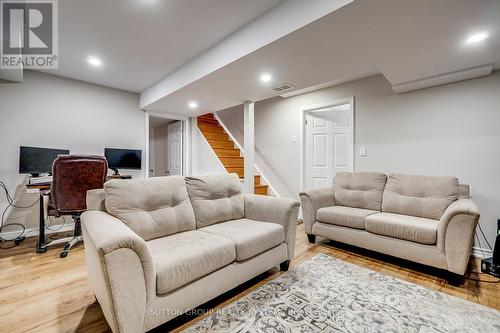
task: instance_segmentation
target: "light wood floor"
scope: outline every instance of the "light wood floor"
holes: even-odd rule
[[[82,244],[71,250],[70,255],[63,259],[59,258],[60,248],[53,248],[43,255],[34,252],[35,241],[32,237],[19,246],[8,250],[0,249],[0,332],[108,332],[109,328],[89,287]],[[500,283],[477,282],[469,279],[460,287],[449,286],[442,278],[423,272],[421,266],[416,269],[412,265],[387,258],[382,261],[372,254],[357,250],[341,247],[324,239],[318,239],[314,245],[308,243],[302,225],[298,225],[296,253],[291,266],[297,265],[320,253],[324,253],[333,257],[385,274],[405,280],[494,308],[500,309]],[[219,308],[244,295],[277,276],[280,272],[269,272],[203,306],[204,309]],[[156,332],[180,331],[203,317],[182,317],[154,330]],[[469,273],[469,277],[489,281],[497,280],[483,274]],[[477,259],[472,259],[468,272],[477,272],[479,267]]]

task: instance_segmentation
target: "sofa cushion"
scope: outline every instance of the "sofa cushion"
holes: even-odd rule
[[[435,220],[405,215],[389,213],[376,213],[378,214],[369,215],[366,219],[366,224],[365,229],[370,232],[395,238],[412,241],[423,244],[435,244],[437,237],[437,229],[439,222]]]
[[[318,210],[316,216],[317,221],[325,223],[337,225],[347,227],[361,229],[365,229],[365,218],[371,214],[380,213],[377,211],[357,208],[341,206],[333,206],[329,207],[325,207]]]
[[[152,240],[146,243],[149,248],[152,255],[156,270],[156,285],[157,294],[164,294],[176,289],[208,274],[235,261],[236,255],[235,246],[234,242],[227,238],[194,230]]]
[[[148,240],[176,233],[195,229],[195,218],[192,205],[189,199],[183,176],[171,176],[169,177],[160,177],[126,180],[111,180],[105,183],[104,188],[106,209],[108,213],[120,219],[130,228],[142,238]]]
[[[381,209],[382,195],[387,178],[385,174],[372,172],[358,172],[354,173],[340,172],[335,175],[333,188],[335,205],[366,209],[380,211]]]
[[[238,175],[236,174],[226,174],[222,175],[217,175],[192,177],[186,177],[186,182],[187,188],[194,210],[196,218],[196,223],[198,228],[225,221],[242,218],[244,217],[244,200]]]
[[[458,192],[459,188],[458,179],[453,177],[418,176],[414,175],[390,174],[384,191],[382,206],[382,211],[385,212],[408,215],[438,220],[442,215],[448,206],[454,201],[458,199]]]
[[[198,230],[216,235],[222,236],[232,240],[236,246],[236,261],[242,261],[251,258],[284,242],[285,240],[285,232],[283,226],[275,223],[267,222],[263,222],[247,219],[239,219],[212,225]]]

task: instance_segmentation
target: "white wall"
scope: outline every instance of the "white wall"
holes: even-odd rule
[[[191,131],[191,171],[190,169],[192,175],[199,175],[222,174],[226,173],[225,169],[215,154],[210,146],[197,127],[196,118],[190,118],[191,126],[190,125]]]
[[[481,214],[480,222],[492,247],[496,233],[496,221],[500,216],[500,72],[496,71],[492,76],[396,95],[383,76],[376,76],[285,99],[278,97],[255,103],[255,138],[257,163],[281,196],[297,198],[299,191],[299,143],[293,143],[293,136],[299,136],[301,108],[316,104],[355,96],[355,157],[354,170],[361,171],[397,172],[413,174],[458,176],[460,182],[472,185],[473,200],[478,204]],[[232,133],[242,144],[243,121],[242,108],[237,107],[217,112]],[[359,146],[367,146],[367,157],[359,157]],[[487,248],[483,240],[482,247]]]
[[[94,154],[103,155],[105,147],[143,149],[143,164],[144,160],[145,139],[144,114],[138,107],[138,94],[131,93],[32,71],[26,71],[23,83],[0,84],[0,180],[6,183],[10,191],[24,191],[22,184],[25,176],[18,174],[19,150],[20,145],[70,149],[72,154]],[[0,214],[6,206],[4,194],[0,192]],[[140,172],[124,171],[136,177],[143,176],[144,166]],[[30,218],[25,223],[29,226],[36,225],[37,221]]]

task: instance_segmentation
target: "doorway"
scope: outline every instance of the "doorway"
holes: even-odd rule
[[[354,148],[354,115],[353,98],[348,99],[305,108],[302,113],[303,142],[302,165],[302,178],[301,185],[302,189],[308,189],[330,187],[333,185],[333,179],[336,173],[342,171],[353,172]]]
[[[148,138],[149,142],[148,173],[148,177],[157,177],[175,175],[184,175],[184,159],[185,161],[184,143],[185,121],[177,119],[173,119],[150,115],[149,118],[149,133]]]

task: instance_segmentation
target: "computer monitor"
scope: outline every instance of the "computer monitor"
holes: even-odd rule
[[[105,148],[105,157],[108,162],[108,167],[114,171],[115,175],[119,175],[118,170],[119,169],[141,170],[141,161],[142,151],[140,150],[127,149]]]
[[[66,155],[70,154],[70,150],[58,149],[44,148],[34,147],[20,146],[19,173],[22,174],[31,174],[34,178],[44,173],[51,173],[53,161],[60,155]]]

